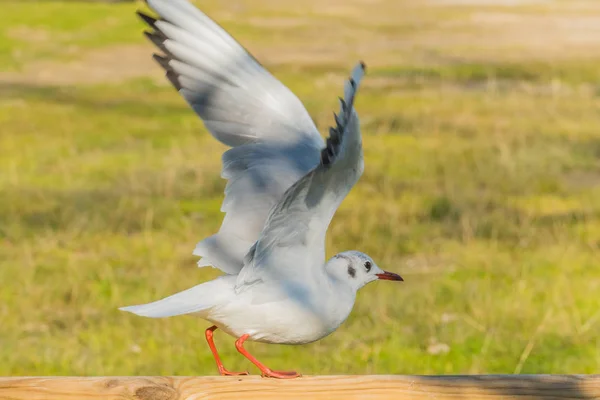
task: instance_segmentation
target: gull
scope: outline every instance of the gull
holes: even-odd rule
[[[364,167],[361,132],[353,100],[366,69],[364,63],[358,63],[345,83],[339,113],[334,115],[335,126],[329,128],[329,137],[324,141],[303,105],[291,91],[273,76],[248,52],[220,26],[186,0],[147,0],[148,5],[157,15],[157,19],[138,10],[138,14],[151,29],[144,34],[164,53],[153,57],[166,72],[166,76],[201,119],[212,136],[229,147],[222,155],[222,177],[228,180],[221,210],[226,214],[218,232],[198,243],[193,254],[200,257],[199,266],[211,266],[225,273],[221,276],[155,302],[119,308],[140,316],[158,318],[189,314],[197,316],[213,324],[204,333],[221,375],[244,375],[248,372],[231,372],[223,366],[213,340],[214,330],[220,329],[234,337],[237,350],[255,365],[264,377],[291,378],[302,376],[296,372],[271,370],[243,348],[245,341],[292,345],[314,342],[332,333],[346,320],[354,305],[357,291],[368,283],[377,280],[403,281],[398,274],[384,271],[366,254],[356,251],[345,251],[326,260],[325,235],[334,213],[362,174]]]

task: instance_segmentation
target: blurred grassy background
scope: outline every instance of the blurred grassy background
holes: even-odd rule
[[[363,373],[589,373],[600,370],[600,5],[597,1],[348,0],[289,2],[267,0],[204,0],[200,7],[228,30],[301,98],[323,133],[328,128],[346,74],[359,58],[370,67],[357,101],[363,127],[366,171],[337,214],[328,233],[328,253],[358,248],[372,255],[382,267],[401,273],[407,281],[400,285],[375,283],[362,290],[350,319],[334,334],[314,344],[299,347],[250,344],[257,357],[276,369],[297,369],[306,374]],[[116,307],[158,299],[217,275],[215,270],[197,269],[191,252],[196,242],[218,230],[222,216],[219,209],[225,182],[219,178],[221,145],[214,141],[150,59],[153,47],[144,41],[134,11],[141,4],[3,0],[0,32],[0,375],[203,375],[217,372],[202,333],[208,324],[191,316],[153,321],[117,311]],[[249,363],[235,352],[232,338],[218,332],[216,339],[228,369],[246,369]]]

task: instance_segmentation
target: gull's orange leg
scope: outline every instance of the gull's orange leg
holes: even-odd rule
[[[236,339],[235,345],[238,351],[254,364],[260,369],[263,377],[271,377],[275,378],[286,379],[299,377],[302,375],[294,371],[275,371],[270,369],[260,362],[246,350],[243,346],[243,344],[249,336],[249,334],[243,334],[237,341]]]
[[[246,372],[231,372],[226,369],[223,365],[216,348],[213,338],[213,333],[217,328],[217,326],[213,326],[207,329],[206,329],[205,333],[206,339],[211,350],[217,365],[220,375],[228,376],[247,375],[250,373]]]

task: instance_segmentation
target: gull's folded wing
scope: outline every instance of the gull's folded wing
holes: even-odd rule
[[[243,266],[243,258],[258,237],[270,209],[288,188],[318,163],[323,141],[309,115],[297,97],[258,63],[246,50],[218,25],[186,0],[147,0],[148,6],[159,15],[158,19],[142,13],[141,18],[153,29],[145,34],[165,54],[153,56],[166,71],[167,77],[202,120],[209,131],[217,140],[233,148],[224,153],[222,176],[228,180],[222,210],[227,213],[218,233],[198,243],[194,253],[204,258],[198,265],[212,265],[228,273],[236,274]]]
[[[350,79],[346,82],[344,100],[340,100],[341,108],[339,115],[335,116],[336,127],[330,129],[330,136],[325,147],[321,153],[321,160],[319,164],[288,189],[270,213],[261,235],[246,257],[244,268],[240,272],[236,284],[236,290],[243,290],[254,283],[271,279],[276,279],[283,282],[306,281],[318,276],[315,272],[322,268],[325,257],[325,237],[327,229],[335,212],[343,200],[360,177],[364,168],[361,136],[357,114],[352,106],[358,85],[364,73],[364,64],[360,63],[353,71]]]

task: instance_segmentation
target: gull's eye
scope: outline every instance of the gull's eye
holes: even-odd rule
[[[371,270],[372,264],[370,261],[366,261],[364,265],[366,269],[367,273],[368,272]]]

